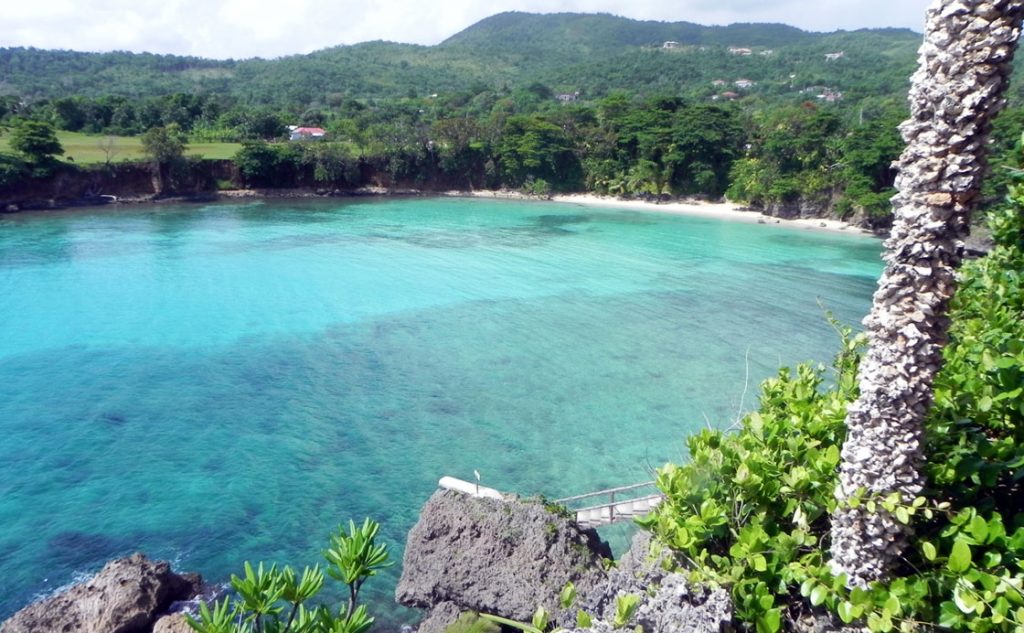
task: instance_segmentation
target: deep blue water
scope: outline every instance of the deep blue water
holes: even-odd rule
[[[474,468],[496,489],[557,497],[644,480],[663,461],[683,459],[683,435],[708,423],[722,426],[755,404],[757,383],[783,366],[807,359],[827,362],[838,342],[820,306],[853,324],[866,313],[880,268],[878,240],[773,226],[556,204],[454,199],[302,201],[143,207],[0,216],[0,618],[116,556],[140,550],[222,582],[246,560],[312,565],[333,526],[368,515],[380,520],[398,561],[406,532],[442,474],[471,478]],[[366,586],[380,619],[392,624],[412,617],[390,603],[398,567]]]

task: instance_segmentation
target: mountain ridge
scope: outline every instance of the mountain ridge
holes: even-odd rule
[[[308,104],[322,102],[333,92],[356,98],[383,98],[461,91],[477,84],[510,87],[537,83],[556,84],[594,96],[617,90],[639,93],[657,92],[672,84],[693,93],[698,82],[768,64],[779,71],[762,75],[778,82],[794,72],[793,65],[805,62],[814,73],[842,73],[841,64],[826,68],[821,54],[841,47],[861,50],[861,63],[875,66],[884,59],[898,62],[898,73],[911,69],[920,36],[909,29],[871,29],[817,33],[782,24],[738,23],[725,26],[706,26],[688,22],[639,21],[609,14],[504,12],[490,16],[432,46],[376,40],[269,59],[258,58],[217,60],[199,57],[117,51],[100,53],[17,47],[0,49],[0,94],[32,99],[51,99],[70,95],[139,97],[184,92],[228,94],[247,104]],[[648,60],[649,54],[662,52],[667,42],[675,42],[678,58]],[[619,72],[623,63],[637,66],[636,79]],[[687,53],[704,54],[699,65],[684,58]],[[744,58],[748,49],[775,58]],[[657,77],[653,77],[646,64],[657,66]]]

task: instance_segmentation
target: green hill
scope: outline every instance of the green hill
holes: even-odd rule
[[[731,83],[743,77],[757,82],[764,97],[792,93],[809,86],[822,85],[848,91],[860,85],[866,90],[892,94],[904,90],[921,36],[903,28],[815,34],[781,24],[735,24],[727,26],[703,26],[686,22],[639,21],[603,14],[535,14],[508,12],[489,17],[433,47],[377,41],[329,48],[308,54],[271,59],[223,60],[129,52],[93,53],[0,47],[0,95],[13,95],[31,100],[77,95],[92,97],[116,95],[132,98],[181,92],[231,95],[244,103],[301,106],[325,102],[330,94],[359,98],[382,98],[464,91],[474,87],[512,88],[540,82],[558,91],[579,91],[586,97],[598,97],[615,90],[641,94],[666,92],[697,95],[712,92],[709,82],[718,79]],[[844,52],[843,59],[826,63],[825,53]],[[675,42],[674,48],[664,48],[666,42]]]

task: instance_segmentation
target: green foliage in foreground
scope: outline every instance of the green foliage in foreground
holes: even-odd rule
[[[231,583],[236,594],[212,605],[201,604],[199,621],[188,617],[189,625],[199,633],[365,633],[374,622],[364,605],[357,604],[359,591],[365,581],[383,568],[389,566],[387,546],[374,542],[380,526],[367,518],[360,527],[350,520],[348,532],[341,528],[330,539],[331,546],[323,553],[328,562],[326,574],[348,585],[349,602],[335,611],[323,605],[312,607],[307,606],[323,587],[326,578],[320,566],[308,567],[299,576],[291,567],[265,569],[261,562],[255,570],[247,561],[244,566],[244,577],[232,576]]]
[[[1024,625],[1024,372],[1024,188],[1011,189],[1013,206],[991,218],[997,248],[984,259],[968,263],[961,272],[961,286],[950,310],[953,322],[943,368],[935,383],[935,403],[927,424],[929,489],[910,505],[900,505],[897,499],[865,499],[858,501],[913,525],[916,535],[896,580],[851,591],[827,569],[829,528],[846,405],[856,397],[854,377],[861,341],[844,336],[834,387],[821,389],[822,370],[800,365],[795,372],[785,370],[762,385],[759,410],[744,417],[736,433],[708,430],[688,439],[692,462],[682,466],[668,465],[659,472],[658,483],[668,499],[643,523],[677,553],[677,559],[695,581],[716,583],[730,588],[738,619],[761,633],[782,630],[810,606],[826,608],[844,622],[867,625],[872,631],[911,630],[934,626],[955,631],[1019,631]]]
[[[465,612],[460,614],[459,618],[445,629],[445,633],[500,633],[501,629],[499,625],[472,612]]]

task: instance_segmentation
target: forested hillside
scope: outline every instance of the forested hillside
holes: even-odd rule
[[[508,88],[540,82],[557,92],[576,93],[590,100],[618,90],[638,94],[713,94],[717,87],[709,82],[749,79],[759,83],[750,92],[766,96],[784,96],[815,85],[888,94],[904,91],[920,36],[908,30],[875,30],[828,34],[810,33],[779,24],[737,24],[718,28],[686,23],[643,22],[609,15],[503,13],[486,19],[434,47],[373,41],[276,59],[222,60],[122,52],[86,53],[18,48],[0,48],[0,93],[33,100],[74,95],[89,97],[113,95],[133,98],[180,92],[229,95],[247,104],[312,105],[326,102],[332,94],[355,98],[419,96],[478,88]],[[826,61],[825,53],[845,53],[841,59]],[[666,42],[676,42],[675,48],[664,48]]]
[[[206,156],[232,156],[239,177],[233,186],[356,188],[372,173],[383,185],[425,188],[515,188],[532,192],[585,191],[628,196],[726,196],[783,215],[834,215],[881,227],[887,224],[894,172],[889,166],[903,147],[895,126],[906,117],[905,95],[921,36],[903,28],[815,34],[780,24],[737,24],[721,27],[630,20],[609,15],[502,13],[483,20],[434,47],[375,41],[275,59],[217,60],[147,54],[0,49],[0,153],[0,187],[50,175],[62,141],[77,149],[63,153],[64,162],[125,161],[144,133],[205,149]],[[994,162],[1016,164],[1023,110],[1013,107],[996,124]],[[289,126],[320,128],[316,142],[288,143]],[[1008,171],[997,169],[987,192],[996,201],[1005,190]],[[38,124],[50,126],[64,136],[50,139]]]

